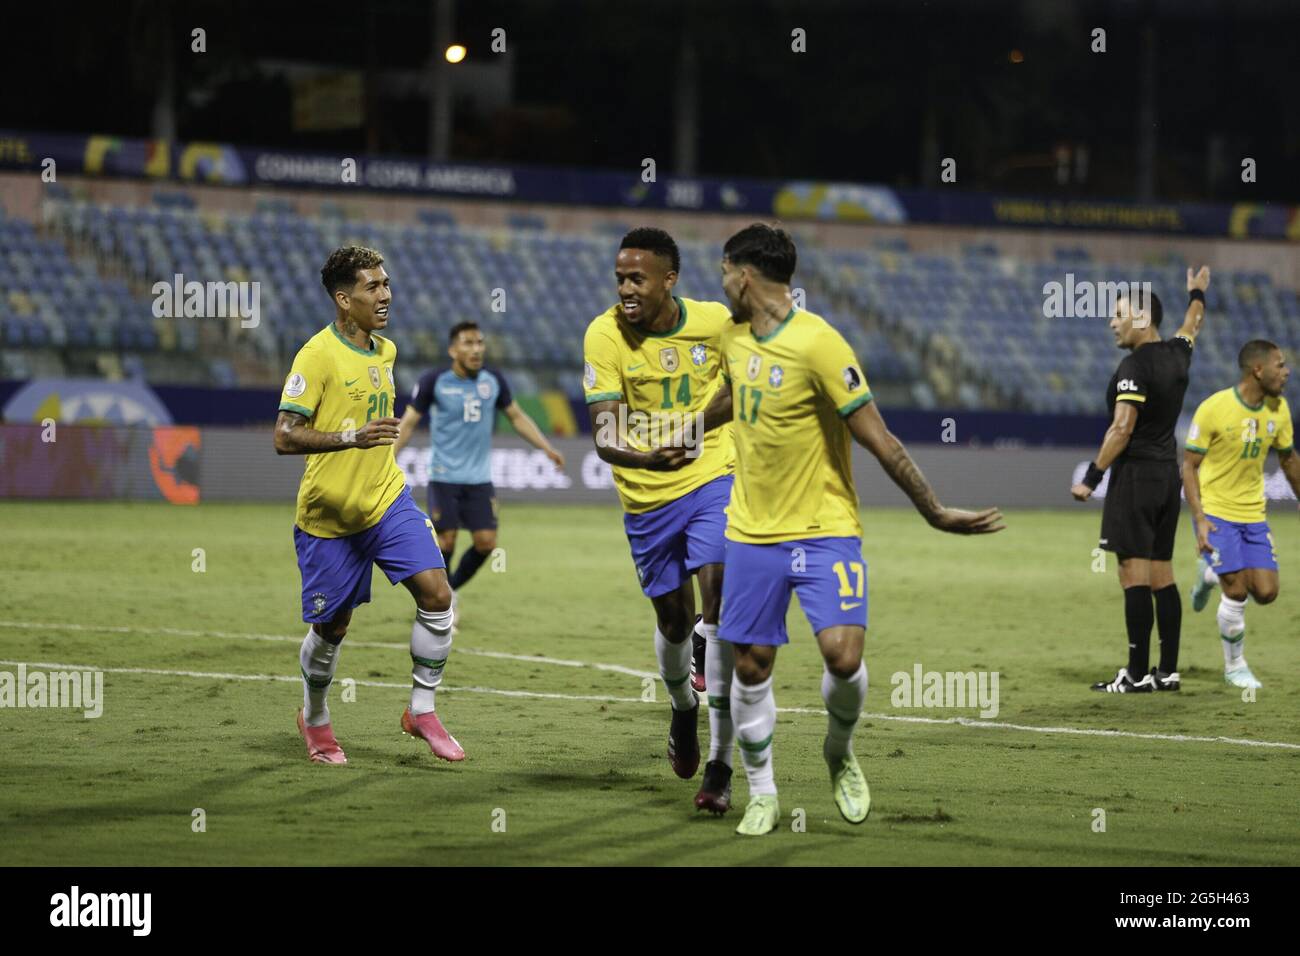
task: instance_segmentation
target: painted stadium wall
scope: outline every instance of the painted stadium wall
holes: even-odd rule
[[[270,429],[172,428],[59,427],[53,441],[40,425],[0,425],[0,498],[50,498],[167,500],[177,504],[252,500],[293,502],[304,465],[302,457],[280,457],[273,452]],[[917,444],[910,449],[945,504],[971,507],[993,505],[1008,508],[1073,507],[1068,488],[1080,475],[1095,448],[987,448]],[[588,438],[554,439],[554,443],[568,460],[562,474],[540,453],[515,436],[498,438],[492,452],[492,477],[502,502],[618,503],[609,468],[598,459]],[[911,507],[865,451],[855,446],[855,476],[863,505],[870,507]],[[398,458],[418,502],[424,505],[429,446],[411,444]],[[1268,476],[1267,489],[1276,507],[1293,507],[1294,496],[1276,468]]]

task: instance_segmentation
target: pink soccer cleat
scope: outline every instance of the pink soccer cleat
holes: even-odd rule
[[[314,727],[305,724],[302,707],[297,711],[297,724],[300,732],[307,745],[308,753],[312,762],[328,764],[345,764],[348,760],[334,736],[331,724]]]
[[[401,720],[401,726],[404,732],[412,736],[424,739],[428,744],[432,753],[439,758],[453,762],[465,760],[465,753],[455,738],[448,733],[441,723],[435,712],[431,711],[418,716],[412,716],[409,706],[404,710]]]

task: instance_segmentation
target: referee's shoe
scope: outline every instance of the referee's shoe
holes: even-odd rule
[[[1097,682],[1091,685],[1091,689],[1098,692],[1117,693],[1147,693],[1154,692],[1156,688],[1155,681],[1151,674],[1144,675],[1136,682],[1132,679],[1126,667],[1121,667],[1113,680]]]

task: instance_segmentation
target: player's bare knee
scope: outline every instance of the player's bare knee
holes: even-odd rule
[[[761,683],[770,676],[772,668],[771,662],[765,662],[757,660],[752,656],[746,656],[743,658],[737,657],[735,664],[735,676],[740,683],[750,686]]]
[[[824,658],[825,664],[828,671],[837,678],[846,679],[852,678],[858,671],[862,661],[861,651],[853,648],[846,647],[832,655]]]
[[[1227,583],[1221,579],[1221,584],[1223,595],[1228,598],[1235,601],[1244,601],[1248,596],[1248,588],[1244,583],[1238,582]]]
[[[497,544],[497,536],[495,531],[482,532],[475,533],[473,537],[473,545],[475,549],[481,553],[490,552],[496,548]]]
[[[1250,590],[1250,595],[1256,604],[1261,605],[1269,604],[1276,600],[1278,593],[1278,588],[1275,586],[1256,586]]]

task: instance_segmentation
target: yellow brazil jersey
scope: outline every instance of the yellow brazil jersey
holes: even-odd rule
[[[622,432],[629,447],[643,452],[666,442],[677,425],[691,420],[706,407],[719,387],[722,331],[732,324],[730,310],[723,304],[675,297],[680,312],[677,326],[663,333],[643,333],[622,318],[621,306],[614,306],[590,322],[584,338],[584,391],[587,404],[615,400],[625,403],[628,417]],[[613,473],[616,487],[626,513],[637,514],[658,509],[712,480],[730,473],[734,467],[730,425],[708,432],[697,456],[677,471],[660,471],[614,466]]]
[[[393,415],[395,392],[393,369],[397,349],[390,340],[372,333],[372,349],[364,350],[347,341],[332,323],[309,340],[297,354],[282,394],[279,410],[296,412],[310,419],[312,428],[326,433],[360,429],[371,419]],[[363,531],[377,523],[405,487],[404,473],[396,464],[390,444],[366,449],[351,449],[308,455],[299,490],[295,522],[305,533],[333,539]]]
[[[1271,447],[1285,454],[1294,445],[1292,417],[1285,397],[1267,398],[1258,406],[1246,405],[1235,386],[1215,393],[1200,404],[1190,425],[1185,448],[1205,455],[1199,471],[1203,510],[1228,521],[1243,523],[1266,521],[1266,505],[1263,474],[1264,464]]]
[[[815,314],[793,309],[775,330],[759,339],[747,323],[732,326],[723,337],[724,373],[732,388],[736,478],[728,511],[728,539],[759,544],[806,538],[861,535],[857,495],[851,471],[851,436],[843,418],[873,398],[860,366],[847,342],[830,324]]]

